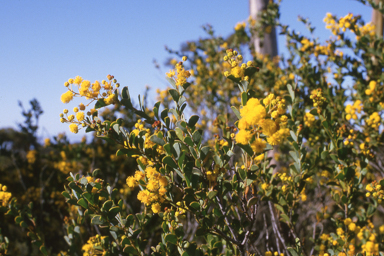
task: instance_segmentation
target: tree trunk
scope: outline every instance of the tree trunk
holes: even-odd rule
[[[271,33],[265,33],[264,38],[262,39],[258,37],[256,33],[255,34],[253,40],[254,42],[255,52],[261,54],[265,55],[269,55],[272,58],[278,54],[277,47],[277,39],[275,27],[273,27],[271,31]],[[263,10],[265,10],[270,0],[249,0],[249,3],[250,15],[252,19],[257,20],[258,16],[259,13]]]
[[[373,9],[372,14],[372,24],[375,25],[375,30],[376,34],[380,37],[383,37],[383,15],[377,10]],[[374,0],[375,4],[379,4],[381,1],[382,5],[384,2],[383,0]],[[249,0],[251,1],[253,0]]]

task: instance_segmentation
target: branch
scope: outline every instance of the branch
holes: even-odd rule
[[[223,215],[225,220],[232,235],[236,242],[236,244],[240,245],[240,244],[231,225],[230,224],[230,223],[226,214],[224,210],[220,200],[218,196],[216,196],[216,200],[217,199],[220,210]]]
[[[270,212],[271,214],[271,218],[273,230],[275,234],[279,239],[283,246],[285,251],[286,251],[286,254],[288,254],[287,249],[284,238],[281,235],[280,231],[277,226],[275,217],[274,212],[272,207],[272,203],[269,201],[268,203]],[[279,251],[279,244],[277,241],[278,249]]]

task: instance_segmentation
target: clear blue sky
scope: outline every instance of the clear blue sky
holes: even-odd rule
[[[39,100],[44,111],[40,121],[41,128],[38,134],[41,138],[51,137],[65,131],[69,136],[68,125],[59,123],[59,114],[65,108],[73,109],[74,104],[61,104],[60,97],[66,90],[62,83],[78,75],[92,81],[105,79],[108,74],[114,75],[123,86],[128,86],[134,99],[144,91],[145,84],[154,89],[165,88],[166,84],[164,77],[167,70],[163,68],[161,72],[154,68],[153,58],[161,64],[170,56],[164,49],[165,45],[177,50],[183,42],[206,36],[200,26],[208,23],[212,25],[218,35],[226,36],[231,33],[236,23],[247,19],[249,15],[248,0],[237,1],[219,0],[176,1],[162,0],[130,1],[80,0],[53,1],[43,0],[9,0],[1,2],[0,17],[0,74],[1,78],[0,87],[0,128],[16,127],[16,123],[23,121],[18,104],[19,99],[25,107],[29,107],[29,100],[35,98]],[[281,21],[296,30],[306,32],[305,27],[296,20],[298,15],[309,18],[316,27],[315,34],[324,40],[331,35],[324,27],[322,20],[327,12],[343,16],[349,13],[361,14],[366,21],[371,20],[371,9],[353,0],[283,0],[281,11]],[[279,37],[279,54],[284,53],[285,38]],[[79,135],[69,137],[74,140],[80,139],[84,133],[82,129]]]

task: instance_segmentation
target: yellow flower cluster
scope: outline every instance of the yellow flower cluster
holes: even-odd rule
[[[284,253],[280,253],[280,255],[278,252],[274,252],[273,255],[271,251],[266,251],[265,254],[265,256],[273,256],[271,255],[276,256],[284,256]]]
[[[70,114],[72,115],[68,115],[68,109],[64,109],[63,111],[64,112],[60,114],[60,121],[63,123],[68,122],[70,123],[69,128],[71,132],[76,134],[79,130],[79,125],[83,126],[84,128],[87,124],[85,120],[85,116],[84,112],[80,111],[79,112],[79,108],[84,111],[85,107],[83,104],[80,104],[78,109],[76,106],[73,111],[74,111],[76,115]],[[90,115],[91,113],[92,112],[88,113]]]
[[[277,173],[276,175],[278,176],[284,185],[281,188],[283,192],[284,193],[290,189],[291,187],[292,181],[293,183],[293,178],[285,173]]]
[[[120,86],[116,79],[112,75],[107,75],[108,81],[103,80],[102,82],[96,81],[92,84],[87,80],[83,80],[83,78],[79,76],[70,79],[63,84],[68,88],[68,91],[61,95],[61,101],[64,103],[68,103],[72,100],[74,96],[83,97],[91,101],[87,106],[93,101],[102,99],[106,105],[109,105],[115,103],[116,99],[114,92],[114,90]],[[68,115],[68,109],[64,109],[63,113],[60,114],[60,121],[63,123],[70,123],[69,128],[72,133],[78,133],[80,124],[83,127],[87,126],[87,124],[84,111],[86,107],[82,102],[77,106],[73,110],[76,115]],[[92,109],[86,113],[88,116],[92,115],[96,110]],[[75,86],[78,90],[78,92],[74,91]],[[104,92],[100,92],[103,88]]]
[[[356,35],[356,40],[360,40],[361,36],[369,36],[370,38],[374,38],[376,33],[375,32],[375,26],[371,23],[367,23],[366,25],[358,27],[359,31],[358,31],[360,35]]]
[[[249,142],[253,150],[256,154],[263,153],[267,143],[274,145],[279,145],[287,135],[289,131],[286,127],[287,117],[284,115],[285,111],[285,100],[278,97],[276,98],[272,93],[263,100],[263,106],[258,99],[254,98],[249,99],[245,106],[240,109],[241,118],[238,123],[239,131],[236,135],[236,141],[241,144],[248,144]],[[264,139],[260,138],[260,132],[267,136],[267,142]],[[269,115],[275,120],[265,118]],[[268,113],[266,112],[268,107]]]
[[[305,193],[305,187],[301,192],[299,196],[300,196],[301,201],[305,202],[307,199],[307,195]]]
[[[307,112],[304,117],[304,124],[305,126],[312,127],[313,123],[316,121],[315,116],[308,112]]]
[[[369,146],[365,145],[367,144],[363,142],[363,143],[360,144],[359,147],[361,151],[361,153],[363,153],[365,155],[370,155],[371,152],[370,151]]]
[[[379,255],[379,244],[377,240],[377,235],[375,231],[373,223],[369,220],[368,221],[368,226],[363,227],[358,231],[357,238],[366,243],[362,245],[361,246],[361,253],[364,255],[370,256]]]
[[[246,23],[244,22],[238,22],[234,28],[236,32],[237,31],[244,30],[246,26]]]
[[[104,252],[104,250],[97,249],[97,248],[101,248],[101,240],[107,237],[105,236],[95,235],[97,236],[90,237],[87,242],[87,243],[82,246],[83,256],[101,255],[105,255]]]
[[[70,79],[63,84],[68,88],[68,91],[61,95],[61,101],[64,103],[68,103],[72,100],[74,96],[78,96],[85,97],[88,101],[89,99],[96,100],[103,98],[107,105],[113,103],[114,99],[114,95],[113,93],[114,87],[116,88],[120,86],[116,81],[113,76],[109,75],[107,77],[109,82],[103,80],[102,82],[96,81],[92,84],[87,80],[83,80],[83,78],[77,75],[74,79]],[[78,92],[75,92],[74,87],[78,87]],[[101,93],[101,89],[104,89],[105,91]]]
[[[217,180],[217,176],[223,171],[221,170],[219,165],[215,165],[212,171],[207,171],[206,173],[207,179],[211,182],[213,182]]]
[[[245,69],[252,66],[253,65],[252,61],[248,61],[247,64],[243,63],[242,64],[243,59],[242,55],[238,54],[238,52],[231,49],[227,49],[226,52],[226,56],[224,56],[224,61],[223,66],[228,66],[230,67],[230,71],[225,71],[224,74],[227,78],[230,74],[231,75],[236,78],[240,78],[242,80],[246,80],[246,82],[249,78],[248,76],[244,76]]]
[[[326,44],[328,45],[316,45],[314,50],[314,54],[316,57],[320,55],[333,56],[334,54],[333,48],[331,43]]]
[[[181,215],[185,214],[186,210],[185,210],[183,202],[180,202],[180,201],[175,204],[178,206],[175,212],[175,216],[178,217],[180,215]]]
[[[60,156],[62,160],[59,161],[54,163],[54,168],[59,170],[60,171],[65,174],[69,174],[71,172],[75,172],[75,171],[83,168],[82,164],[77,161],[71,160],[73,161],[68,160],[65,152],[61,150],[60,155]]]
[[[165,152],[162,146],[160,145],[158,145],[150,140],[150,138],[152,134],[150,129],[145,127],[145,121],[143,121],[140,119],[134,124],[135,129],[134,129],[130,132],[136,135],[134,136],[138,136],[140,132],[145,131],[144,138],[145,136],[144,145],[144,149],[152,149],[156,144],[156,150],[159,154],[163,154]],[[127,148],[129,147],[126,141],[125,143],[124,143]],[[155,136],[158,132],[159,131],[155,131]],[[133,157],[138,157],[138,155],[134,155]],[[135,148],[134,144],[133,146],[132,144],[132,148]]]
[[[0,184],[0,199],[1,205],[5,207],[7,206],[10,199],[11,199],[12,195],[10,192],[6,192],[7,190],[7,186]]]
[[[351,140],[355,140],[357,137],[357,132],[356,134],[352,128],[349,132],[350,133],[344,142],[345,147],[346,146],[349,145],[353,146],[354,144],[355,143]]]
[[[378,199],[378,202],[381,203],[384,198],[384,189],[382,189],[382,186],[375,181],[371,182],[373,183],[369,183],[366,187],[366,190],[370,192],[368,192],[367,191],[366,196],[369,197],[372,195],[373,198]]]
[[[326,24],[326,29],[330,29],[334,35],[336,35],[340,33],[340,29],[344,32],[348,29],[353,29],[357,21],[357,20],[350,12],[347,16],[341,17],[337,22],[336,19],[331,13],[327,13],[325,18],[323,20]]]
[[[369,88],[365,90],[365,94],[367,95],[371,95],[375,90],[377,83],[376,81],[370,81],[369,86]]]
[[[355,232],[357,227],[355,223],[352,222],[351,218],[346,218],[344,221],[344,225],[347,226],[349,231],[354,232]]]
[[[27,153],[26,157],[29,164],[33,164],[36,160],[37,152],[36,150],[31,150]]]
[[[374,112],[374,113],[370,115],[368,120],[366,121],[367,125],[372,127],[373,128],[377,128],[378,130],[378,126],[379,128],[381,118],[379,114],[377,113],[379,112]]]
[[[353,105],[348,104],[345,109],[346,113],[347,113],[346,118],[348,120],[352,119],[351,118],[356,120],[358,118],[356,112],[360,114],[363,109],[362,101],[360,100],[356,100],[353,104]]]
[[[320,88],[312,91],[310,98],[311,99],[313,100],[314,104],[313,104],[315,108],[321,109],[324,104],[327,98],[323,97],[323,93],[321,88]]]
[[[348,14],[345,16],[338,19],[338,21],[336,17],[329,13],[327,13],[327,14],[323,21],[326,23],[326,28],[331,30],[334,35],[338,35],[342,32],[346,32],[348,28],[351,32],[356,34],[356,40],[360,40],[361,36],[370,36],[372,39],[375,35],[375,27],[372,23],[368,23],[365,25],[360,25],[357,17],[353,17],[353,14]]]
[[[149,166],[145,169],[144,173],[140,171],[136,171],[135,176],[129,176],[126,181],[127,185],[132,189],[140,184],[146,187],[146,189],[139,192],[137,196],[138,199],[147,206],[151,205],[151,208],[154,213],[157,213],[161,211],[161,204],[165,199],[165,194],[167,191],[166,187],[168,186],[168,181],[166,177],[161,175],[156,169],[155,167]]]
[[[302,44],[301,49],[300,47],[300,51],[304,52],[313,47],[314,46],[314,42],[312,42],[307,38],[303,38],[300,43]]]
[[[168,77],[174,79],[176,86],[181,86],[188,82],[187,81],[186,79],[190,77],[191,75],[190,71],[186,71],[184,68],[183,61],[184,63],[187,59],[187,57],[185,56],[183,56],[182,61],[176,64],[175,67],[176,71],[174,70],[170,70],[170,72],[165,74],[168,76]]]

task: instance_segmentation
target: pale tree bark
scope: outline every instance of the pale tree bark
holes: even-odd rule
[[[383,37],[383,17],[382,13],[377,10],[373,9],[372,14],[372,24],[375,25],[375,30],[376,34],[380,37]],[[374,0],[374,3],[377,4],[381,3],[384,4],[384,0]]]
[[[255,52],[261,54],[265,55],[267,54],[272,58],[278,55],[277,46],[277,39],[275,27],[273,27],[271,31],[271,33],[265,33],[265,35],[262,39],[258,37],[256,33],[253,39],[254,42]],[[250,15],[252,19],[257,20],[258,18],[258,14],[263,10],[265,10],[270,0],[249,0],[249,3]]]

